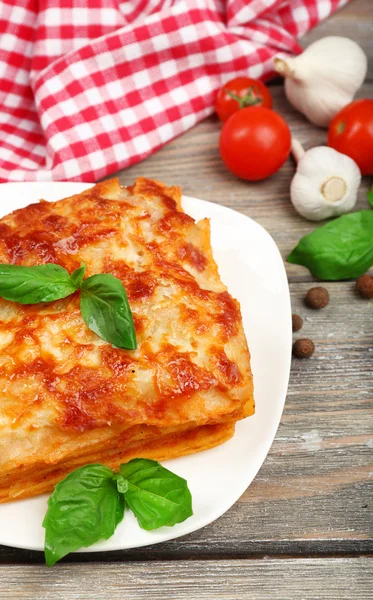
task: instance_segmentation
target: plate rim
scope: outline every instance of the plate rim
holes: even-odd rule
[[[205,527],[224,515],[237,501],[254,480],[263,464],[275,439],[278,428],[280,424],[286,400],[291,368],[291,345],[292,333],[290,327],[288,335],[290,339],[286,372],[284,367],[283,388],[279,394],[282,398],[281,407],[275,424],[271,426],[271,435],[266,434],[268,440],[265,444],[256,463],[255,469],[251,471],[249,482],[245,477],[241,485],[237,485],[235,489],[241,491],[234,494],[236,498],[219,505],[218,509],[212,509],[208,519],[199,517],[204,523],[197,522],[186,530],[178,532],[176,528],[164,529],[162,539],[145,541],[125,548],[121,542],[107,548],[98,546],[110,541],[102,540],[92,546],[78,550],[75,554],[84,553],[111,552],[121,550],[130,550],[155,545],[185,536]],[[250,217],[230,207],[210,201],[183,194],[182,199],[182,205],[185,201],[203,205],[213,206],[216,211],[224,213],[228,212],[243,220],[248,220],[266,239],[277,258],[281,268],[283,283],[286,283],[286,301],[289,324],[291,323],[291,304],[289,284],[283,259],[276,243],[268,231],[260,224]],[[15,187],[21,187],[27,185],[36,188],[53,185],[58,185],[62,188],[69,186],[77,187],[77,191],[72,193],[78,193],[96,184],[91,182],[71,182],[67,181],[59,182],[55,181],[39,182],[9,182],[1,183],[0,186]],[[20,544],[14,545],[2,542],[0,537],[0,544],[7,547],[43,552],[39,544]],[[32,498],[16,501],[11,504],[17,502],[26,502],[34,499]],[[206,217],[213,220],[214,216]],[[210,450],[204,450],[207,454]]]

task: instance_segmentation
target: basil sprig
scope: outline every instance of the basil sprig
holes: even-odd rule
[[[121,465],[117,481],[118,490],[125,493],[126,503],[134,513],[141,527],[146,530],[152,530],[166,525],[172,526],[187,519],[192,513],[192,499],[186,481],[165,468],[155,461],[144,459],[136,459]]]
[[[109,274],[99,274],[91,276],[83,280],[86,268],[84,265],[69,274],[67,270],[57,264],[48,264],[28,267],[16,265],[0,264],[0,297],[10,301],[26,304],[46,303],[64,298],[80,289],[80,305],[82,316],[88,327],[104,340],[119,348],[126,349],[136,349],[136,334],[132,314],[124,287],[120,280]]]
[[[55,486],[53,493],[48,501],[48,509],[43,522],[45,530],[45,557],[47,566],[51,566],[67,554],[83,547],[89,546],[102,539],[107,539],[112,536],[119,522],[123,519],[125,502],[124,496],[118,493],[111,469],[99,464],[93,464],[78,469],[70,474]]]
[[[366,272],[373,264],[373,211],[363,210],[357,212],[346,214],[329,222],[302,238],[296,247],[287,258],[288,262],[308,267],[312,274],[322,280],[340,280],[358,277]]]
[[[117,525],[123,518],[126,506],[133,511],[141,527],[147,530],[158,528],[162,526],[172,526],[185,520],[193,514],[191,495],[185,480],[165,468],[155,461],[146,459],[134,459],[120,466],[120,472],[116,475],[114,471],[100,464],[93,464],[77,469],[56,485],[52,494],[48,501],[48,509],[43,522],[45,530],[45,557],[47,566],[51,566],[69,553],[91,545],[102,539],[107,539],[113,535]]]
[[[66,297],[73,293],[79,288],[81,281],[79,282],[80,276],[83,278],[85,267],[82,267],[76,270],[70,275],[67,270],[60,266],[55,264],[48,264],[28,267],[24,266],[5,264],[0,264],[0,296],[5,299],[23,304],[31,304],[47,302],[58,300]]]
[[[80,307],[82,316],[88,327],[103,339],[120,348],[136,349],[136,335],[133,320],[126,293],[121,281],[110,274],[98,274],[90,277],[83,281],[81,286]]]
[[[87,266],[83,265],[81,267],[73,271],[70,277],[76,289],[79,289],[82,285],[83,280],[86,268],[86,267]]]

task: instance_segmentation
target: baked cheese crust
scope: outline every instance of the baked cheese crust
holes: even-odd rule
[[[211,251],[209,221],[205,219],[197,223],[181,209],[181,189],[139,177],[132,187],[122,188],[117,179],[100,183],[81,194],[55,202],[40,202],[16,211],[0,220],[0,262],[30,266],[47,263],[59,264],[71,272],[84,262],[87,276],[97,273],[110,273],[121,280],[126,289],[134,318],[138,347],[135,351],[117,349],[102,340],[87,328],[80,314],[78,291],[68,298],[43,305],[21,305],[0,299],[0,502],[46,492],[71,470],[88,463],[101,462],[115,468],[123,461],[136,456],[161,460],[206,449],[222,442],[233,435],[235,421],[254,413],[253,387],[249,352],[243,330],[239,304],[230,295],[221,280]]]

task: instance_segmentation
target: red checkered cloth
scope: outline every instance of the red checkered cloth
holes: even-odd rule
[[[223,83],[238,74],[258,78],[271,75],[273,56],[277,53],[296,53],[302,50],[295,40],[349,0],[88,0],[0,0],[0,181],[49,180],[93,181],[141,160],[213,112],[216,92]]]

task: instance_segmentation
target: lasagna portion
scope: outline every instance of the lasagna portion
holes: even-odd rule
[[[243,329],[239,305],[221,282],[211,249],[209,221],[205,219],[197,223],[182,210],[180,189],[139,177],[131,187],[121,187],[117,179],[103,182],[80,194],[55,202],[42,201],[16,211],[0,220],[0,263],[30,266],[52,262],[65,267],[70,273],[83,263],[87,266],[85,277],[98,273],[110,273],[121,280],[127,292],[134,319],[138,346],[136,351],[118,349],[101,339],[84,324],[79,307],[79,291],[65,299],[46,304],[22,305],[0,299],[0,502],[36,495],[48,491],[69,472],[85,464],[100,462],[113,468],[135,456],[163,460],[208,449],[229,439],[233,434],[236,421],[254,413],[253,387],[249,353]]]

